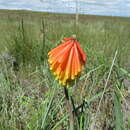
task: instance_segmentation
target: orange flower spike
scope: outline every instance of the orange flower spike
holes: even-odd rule
[[[68,41],[66,42],[62,42],[62,44],[55,48],[51,50],[48,54],[49,56],[52,55],[56,53],[63,48],[72,41]]]
[[[66,68],[65,75],[65,80],[70,79],[71,75],[71,69],[73,56],[73,46],[72,49],[71,49],[68,61]]]
[[[86,56],[81,47],[80,46],[80,45],[77,41],[77,47],[80,53],[82,60],[82,61],[85,65],[86,61]]]
[[[75,59],[73,58],[72,60],[71,73],[71,79],[74,80],[75,76]],[[75,56],[75,52],[73,52],[73,57],[76,57]]]
[[[80,59],[76,44],[78,43],[74,44],[74,48],[75,48],[75,57],[74,58],[75,58],[75,67],[76,67],[76,71],[75,71],[76,73],[74,74],[77,75],[81,71],[81,64],[80,64]],[[76,72],[77,71],[77,72]]]
[[[63,57],[64,53],[68,51],[68,49],[69,51],[72,46],[71,42],[69,45],[64,47],[65,48],[60,49],[59,53],[55,53],[55,55],[54,56],[50,56],[50,57],[53,63],[53,59],[55,62],[56,58],[57,60],[62,57]]]
[[[58,60],[60,57],[60,59],[64,56],[65,52],[66,52],[71,49],[72,45],[72,43],[70,43],[70,44],[59,50],[57,51],[60,53],[55,52],[52,56],[50,55],[49,61],[50,63],[56,61],[54,60]]]
[[[65,38],[61,41],[61,45],[53,49],[48,53],[49,59],[50,68],[53,72],[55,76],[56,74],[56,79],[59,79],[59,81],[62,85],[66,85],[69,84],[70,81],[75,79],[81,72],[82,70],[82,66],[85,64],[86,60],[86,56],[81,47],[80,46],[79,42],[76,39],[72,38]]]

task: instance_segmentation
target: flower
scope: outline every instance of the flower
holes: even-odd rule
[[[48,61],[50,65],[50,71],[51,69],[53,73],[62,85],[66,85],[70,83],[69,82],[73,80],[80,74],[82,70],[84,64],[85,66],[86,60],[86,56],[84,52],[80,46],[80,43],[74,38],[64,38],[64,40],[62,40],[60,45],[53,49],[48,53],[49,58]]]

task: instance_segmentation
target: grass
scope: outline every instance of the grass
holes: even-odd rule
[[[16,11],[1,10],[0,13],[0,37],[0,108],[0,130],[69,130],[69,117],[65,105],[65,98],[63,93],[63,89],[53,77],[49,69],[47,58],[47,52],[52,48],[59,44],[61,39],[64,37],[72,36],[72,34],[76,33],[82,47],[87,55],[87,63],[81,76],[75,83],[75,87],[69,89],[69,93],[74,99],[76,108],[81,105],[83,109],[78,109],[78,115],[77,120],[74,125],[79,130],[84,130],[88,129],[93,130],[130,130],[129,99],[129,85],[125,85],[125,80],[129,82],[130,68],[130,48],[129,44],[130,40],[130,18],[96,16],[80,15],[77,29],[75,29],[75,19],[74,15],[60,14],[52,14],[36,12]]]

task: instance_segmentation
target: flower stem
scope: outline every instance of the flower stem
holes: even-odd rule
[[[69,115],[70,129],[70,130],[74,130],[74,120],[73,107],[70,101],[70,100],[67,87],[64,87],[64,91],[66,103],[66,105]]]

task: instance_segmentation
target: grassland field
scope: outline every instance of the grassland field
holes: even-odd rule
[[[69,88],[69,94],[73,97],[76,107],[80,106],[84,101],[83,111],[78,110],[78,116],[74,126],[76,130],[130,130],[130,18],[121,17],[105,16],[79,15],[78,26],[75,25],[75,14],[64,14],[33,12],[30,11],[0,10],[0,130],[70,130],[69,125],[69,116],[66,109],[64,97],[63,88],[53,76],[49,69],[47,52],[60,43],[61,40],[65,37],[70,37],[74,34],[76,34],[79,41],[87,56],[87,63],[84,68],[84,71],[75,83],[74,87]]]

